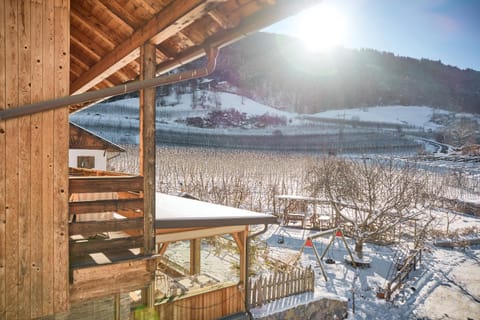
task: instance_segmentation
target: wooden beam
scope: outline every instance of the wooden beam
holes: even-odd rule
[[[81,201],[69,202],[69,213],[72,214],[100,213],[98,212],[117,212],[123,210],[143,210],[143,199],[139,198],[134,198],[130,199],[125,199],[103,200]]]
[[[244,245],[245,245],[244,241],[241,236],[241,233],[236,233],[232,234],[232,236],[234,239],[240,252],[241,252],[246,249],[245,248]]]
[[[70,193],[86,193],[109,192],[143,191],[143,177],[139,176],[135,176],[127,177],[123,176],[107,177],[99,177],[71,177],[69,187]]]
[[[98,62],[94,65],[71,85],[71,94],[78,94],[86,91],[132,61],[138,58],[140,54],[139,46],[151,39],[156,44],[165,40],[203,16],[208,9],[212,9],[212,3],[217,1],[208,0],[196,1],[174,1],[167,7],[162,10],[151,20],[141,28],[136,30],[131,36],[113,50],[107,54]]]
[[[200,273],[201,265],[201,239],[194,239],[190,240],[190,273],[191,275],[198,274]]]
[[[140,91],[140,173],[144,178],[144,223],[143,225],[144,239],[143,253],[149,255],[155,252],[155,238],[156,194],[156,176],[155,172],[156,160],[156,144],[155,139],[156,125],[156,105],[155,101],[156,95],[156,88],[147,88]],[[141,77],[143,81],[155,78],[156,58],[156,49],[154,44],[147,42],[141,47]],[[151,308],[154,306],[155,297],[154,290],[155,285],[152,281],[144,291],[144,296],[148,307]]]
[[[179,241],[188,240],[198,238],[203,238],[210,237],[216,235],[226,234],[230,234],[238,232],[241,232],[245,230],[245,226],[241,225],[242,226],[235,226],[221,227],[193,230],[182,232],[171,233],[163,234],[156,234],[156,242],[161,243]]]
[[[236,233],[237,238],[233,237],[236,241],[238,240],[237,244],[239,248],[240,254],[240,282],[244,284],[245,285],[248,280],[248,276],[247,271],[248,271],[247,264],[247,257],[248,253],[246,249],[247,247],[247,243],[248,227],[245,227],[243,232]]]
[[[84,236],[93,235],[104,232],[110,232],[126,230],[135,229],[141,229],[143,226],[143,218],[136,218],[134,219],[120,219],[114,220],[98,221],[78,222],[70,223],[69,228],[69,234],[71,235],[80,234]]]
[[[222,48],[246,36],[251,33],[266,27],[274,23],[297,13],[301,10],[319,3],[319,0],[303,1],[296,0],[296,1],[287,0],[279,1],[277,0],[277,4],[266,8],[243,19],[239,24],[232,28],[219,32],[206,40],[202,46],[191,47],[169,61],[165,61],[157,66],[157,74],[162,74],[170,71],[180,66],[188,63],[205,55],[204,47],[210,46],[211,47]],[[231,17],[230,22],[235,21]]]
[[[129,174],[120,172],[112,171],[100,170],[94,169],[80,168],[70,167],[69,170],[69,175],[72,176],[119,176],[130,177],[133,175]]]
[[[193,227],[191,228],[169,228],[163,229],[157,228],[156,231],[156,235],[181,232],[189,231],[193,231],[198,230],[205,229],[205,227]]]
[[[82,255],[91,253],[102,252],[112,252],[142,247],[143,243],[143,235],[138,237],[132,237],[112,239],[104,240],[106,239],[96,240],[80,241],[74,242],[70,242],[70,255]]]
[[[98,41],[106,41],[115,47],[134,32],[134,29],[117,16],[111,12],[105,7],[99,4],[97,0],[85,0],[83,1],[71,1],[71,18],[72,26],[79,28],[93,39],[98,39]]]
[[[70,287],[70,301],[72,302],[92,299],[103,296],[109,295],[120,292],[128,292],[146,286],[151,278],[150,272],[146,271],[149,260],[141,260],[127,261],[119,263],[76,269],[72,271],[72,278],[73,282]]]
[[[155,215],[156,206],[155,204],[156,192],[156,177],[155,173],[156,155],[155,131],[156,115],[155,94],[156,88],[141,89],[140,96],[140,173],[144,179],[144,184],[143,188],[144,194],[144,253],[151,254],[155,251],[154,231]],[[156,51],[155,46],[151,43],[145,43],[142,48],[142,80],[147,80],[155,77],[156,57]]]
[[[158,254],[159,256],[163,256],[165,253],[169,245],[169,243],[167,242],[162,244],[161,245],[161,246],[159,250],[158,249]]]

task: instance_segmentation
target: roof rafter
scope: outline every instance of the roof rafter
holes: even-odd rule
[[[283,5],[271,7],[267,9],[260,10],[250,16],[244,18],[239,24],[232,28],[223,30],[212,36],[201,46],[196,46],[188,48],[176,56],[157,65],[156,74],[162,74],[168,72],[180,66],[188,63],[205,55],[204,47],[208,46],[221,48],[246,36],[251,33],[261,29],[275,22],[279,21],[296,13],[303,9],[307,6],[311,6],[320,2],[320,0],[293,1],[289,0],[276,0]],[[240,6],[239,10],[243,8]],[[226,4],[232,4],[230,2]]]
[[[141,28],[137,30],[127,39],[106,55],[98,62],[94,65],[71,85],[71,94],[76,94],[86,91],[121,68],[139,57],[140,53],[139,47],[145,42],[151,39],[155,44],[159,44],[203,16],[207,12],[215,7],[214,4],[219,2],[219,0],[205,0],[201,1],[175,1],[170,5],[161,11]]]

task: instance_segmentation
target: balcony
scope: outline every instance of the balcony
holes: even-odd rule
[[[153,279],[154,275],[150,265],[151,256],[142,254],[144,242],[143,235],[144,218],[143,209],[143,177],[112,172],[83,169],[70,169],[69,190],[69,222],[70,301],[80,301],[100,296],[137,289],[145,286]]]

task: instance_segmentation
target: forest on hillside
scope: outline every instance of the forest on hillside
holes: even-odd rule
[[[281,110],[310,114],[329,110],[361,107],[402,105],[407,106],[425,106],[457,112],[480,114],[480,71],[469,69],[463,70],[453,66],[445,65],[440,61],[399,56],[389,52],[383,52],[371,49],[356,50],[343,48],[337,48],[327,53],[312,53],[305,50],[300,40],[288,36],[258,32],[220,50],[215,71],[208,78],[216,83],[227,83],[227,87],[223,86],[209,85],[209,89],[228,90],[234,89],[236,93]],[[196,79],[176,84],[157,88],[158,99],[173,93],[178,95],[188,91],[197,94],[195,88],[201,89],[205,79]],[[206,64],[204,58],[183,66],[181,70],[193,69]],[[117,101],[125,96],[112,98]],[[134,92],[126,96],[137,96]]]
[[[304,50],[299,40],[290,37],[265,33],[257,33],[221,50],[214,77],[218,81],[225,81],[238,88],[245,95],[265,104],[290,111],[305,113],[314,113],[326,110],[354,107],[392,105],[418,105],[436,107],[459,112],[480,113],[480,72],[471,69],[463,70],[456,67],[444,65],[441,61],[436,61],[397,56],[392,53],[378,51],[369,49],[357,50],[338,48],[329,53],[310,53]]]

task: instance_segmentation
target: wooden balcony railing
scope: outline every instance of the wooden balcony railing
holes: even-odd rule
[[[136,258],[130,249],[137,249],[137,256],[143,246],[143,177],[121,174],[112,172],[78,169],[72,169],[69,185],[70,199],[69,207],[70,221],[69,225],[70,245],[70,268],[88,267],[99,263],[92,254],[100,254],[103,259],[101,264]]]
[[[155,278],[151,266],[151,256],[143,255],[143,232],[144,222],[143,177],[110,172],[84,169],[70,169],[69,189],[70,197],[69,208],[70,220],[69,224],[70,292],[70,302],[76,302],[137,289],[144,287]]]

